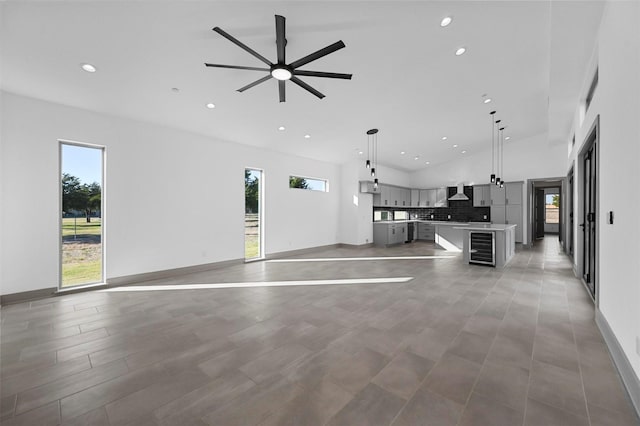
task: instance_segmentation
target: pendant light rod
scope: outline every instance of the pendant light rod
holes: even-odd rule
[[[503,132],[506,127],[507,126],[504,126],[499,129],[500,133],[501,144],[500,155],[500,163],[501,175],[505,176],[504,175],[504,134]],[[504,180],[503,178],[501,181],[501,187],[503,186]]]
[[[497,172],[497,176],[495,180],[495,184],[499,186],[501,181],[501,173],[499,160],[500,146],[499,130],[498,129],[496,136],[497,136],[496,143],[497,146],[496,151],[496,161],[497,165],[496,170]],[[502,121],[499,119],[495,121],[495,125],[497,130],[499,127],[499,123]]]
[[[496,112],[497,111],[491,111],[490,113],[492,132],[492,137],[491,135],[492,143],[492,163],[490,181],[491,183],[495,183],[496,176],[495,173],[495,143],[494,141],[495,137],[494,116]]]

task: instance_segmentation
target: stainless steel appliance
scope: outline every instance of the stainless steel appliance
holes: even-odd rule
[[[477,231],[469,231],[469,263],[481,264],[493,266],[496,264],[495,257],[495,232]]]

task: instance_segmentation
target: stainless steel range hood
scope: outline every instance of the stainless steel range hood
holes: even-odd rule
[[[469,199],[464,193],[464,184],[458,184],[457,187],[457,193],[447,199],[450,201],[463,200],[469,200]]]

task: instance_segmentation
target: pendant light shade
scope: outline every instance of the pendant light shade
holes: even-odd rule
[[[366,162],[366,168],[369,169],[371,168],[371,163],[369,159],[367,159]]]
[[[377,189],[378,187],[378,180],[376,177],[374,180],[374,186],[373,184],[374,189]]]

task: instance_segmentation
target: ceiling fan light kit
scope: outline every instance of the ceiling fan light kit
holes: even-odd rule
[[[286,18],[275,14],[276,32],[277,62],[273,63],[217,26],[213,30],[255,57],[268,66],[268,68],[205,63],[206,67],[211,67],[257,71],[266,71],[267,75],[237,90],[238,92],[242,92],[273,78],[278,81],[279,102],[286,102],[285,82],[290,81],[321,99],[326,96],[302,80],[298,76],[344,79],[352,79],[352,74],[299,70],[298,68],[346,47],[341,40],[295,61],[287,64],[286,59],[286,47],[285,26]]]

